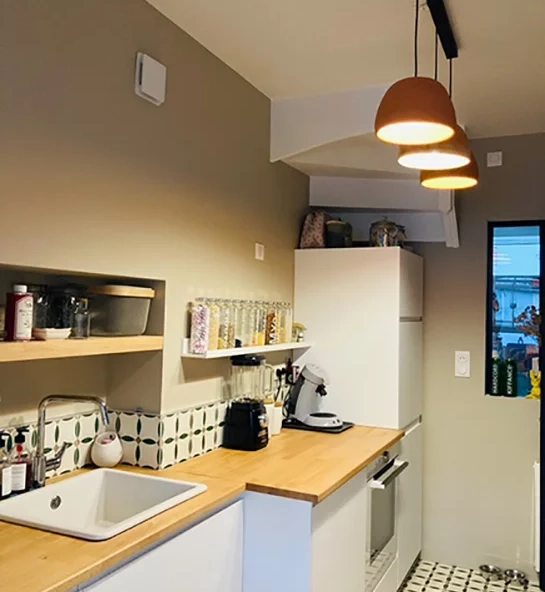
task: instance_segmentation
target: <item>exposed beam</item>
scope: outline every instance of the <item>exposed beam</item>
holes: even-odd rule
[[[447,59],[454,59],[458,57],[458,46],[452,27],[447,9],[444,0],[426,0],[444,52]]]

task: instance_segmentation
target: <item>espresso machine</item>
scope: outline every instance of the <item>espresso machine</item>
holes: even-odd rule
[[[329,382],[327,375],[323,369],[313,364],[307,364],[303,368],[292,387],[285,405],[287,417],[282,424],[286,428],[333,433],[341,433],[354,426],[351,422],[342,421],[336,414],[322,410],[322,402],[327,393],[326,386]]]

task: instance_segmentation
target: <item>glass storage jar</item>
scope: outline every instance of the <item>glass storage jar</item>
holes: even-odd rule
[[[398,225],[394,222],[385,218],[382,220],[371,223],[369,240],[370,246],[377,247],[397,246],[399,243],[400,233]]]
[[[255,303],[255,317],[254,334],[252,342],[252,345],[256,346],[260,346],[265,345],[266,314],[267,309],[265,302],[259,301]]]
[[[254,337],[256,332],[256,305],[254,301],[247,301],[246,304],[247,331],[247,336],[246,338],[248,347],[249,346],[255,345],[254,341]]]
[[[33,328],[48,328],[50,312],[50,299],[47,287],[46,285],[28,285],[28,292],[32,294],[34,302],[33,305]]]
[[[286,303],[285,318],[285,330],[286,342],[289,343],[292,341],[292,335],[293,313],[293,309],[291,303]]]
[[[211,298],[207,300],[207,304],[209,308],[210,312],[209,337],[208,346],[208,350],[213,351],[218,349],[219,336],[220,322],[220,300]]]
[[[235,347],[235,312],[233,300],[222,300],[221,305],[219,339],[219,349],[230,349]]]
[[[71,333],[71,338],[76,339],[85,339],[89,337],[90,333],[90,319],[88,303],[88,298],[79,298],[76,302],[73,317],[73,321]]]
[[[210,323],[210,311],[207,304],[203,298],[198,298],[190,305],[191,317],[190,346],[190,352],[194,354],[205,354],[208,348]]]
[[[277,344],[278,340],[278,303],[272,302],[267,305],[266,311],[265,341],[265,345],[272,345]]]
[[[247,347],[252,345],[252,339],[253,331],[252,327],[251,310],[250,302],[245,300],[239,301],[238,331],[237,330],[238,335],[237,339],[239,340],[242,347]]]
[[[277,309],[277,326],[278,326],[276,343],[280,344],[287,343],[288,341],[286,329],[287,329],[287,312],[288,304],[285,302],[279,302]]]
[[[229,326],[230,322],[231,322],[230,307],[228,303],[224,298],[219,301],[220,311],[220,323],[219,328],[218,349],[228,349]]]
[[[242,302],[237,299],[232,301],[233,311],[233,320],[235,335],[235,343],[234,347],[242,347]]]

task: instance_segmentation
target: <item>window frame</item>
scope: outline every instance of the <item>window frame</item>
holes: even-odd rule
[[[485,395],[495,398],[512,398],[505,395],[491,395],[492,371],[492,356],[493,336],[492,329],[493,313],[491,304],[493,291],[493,247],[494,229],[504,227],[517,227],[530,226],[539,227],[540,255],[540,270],[539,279],[540,285],[539,304],[542,320],[540,328],[541,340],[541,345],[539,349],[539,367],[542,377],[541,384],[543,389],[543,373],[545,357],[544,322],[542,311],[545,311],[545,220],[539,219],[538,220],[494,221],[487,221],[487,252],[486,295],[485,310],[486,314],[485,331]]]

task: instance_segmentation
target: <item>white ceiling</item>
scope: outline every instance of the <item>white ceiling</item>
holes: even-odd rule
[[[147,0],[270,98],[294,97],[390,83],[412,73],[413,0],[230,0],[221,2],[208,0]],[[545,0],[450,0],[449,9],[460,47],[460,56],[454,67],[454,100],[460,121],[466,125],[470,137],[487,137],[539,132],[545,132]],[[422,74],[431,75],[433,58],[433,29],[430,15],[424,7],[421,20],[420,58]],[[442,61],[440,77],[446,84],[448,68]]]

